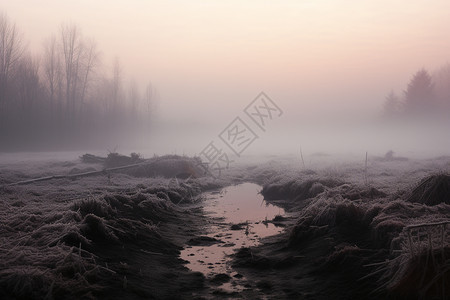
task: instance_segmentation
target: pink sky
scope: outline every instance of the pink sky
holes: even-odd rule
[[[392,89],[401,92],[414,72],[423,66],[431,71],[449,61],[450,45],[450,1],[444,0],[425,1],[421,0],[403,1],[390,0],[364,1],[343,0],[273,1],[252,0],[242,1],[148,1],[140,0],[122,1],[0,0],[0,7],[22,30],[31,48],[38,53],[41,49],[43,40],[57,31],[62,22],[74,22],[82,28],[84,35],[94,38],[102,52],[106,67],[118,56],[129,79],[133,77],[143,85],[151,79],[161,95],[158,105],[162,116],[188,115],[195,118],[207,115],[211,119],[231,117],[263,90],[279,102],[286,112],[302,115],[325,109],[331,112],[344,109],[374,111],[379,110],[386,94]]]

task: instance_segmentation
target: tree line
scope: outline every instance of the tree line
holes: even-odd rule
[[[58,149],[100,145],[109,142],[122,135],[126,136],[131,132],[142,132],[148,129],[153,111],[153,101],[155,97],[155,92],[150,82],[142,92],[134,80],[126,81],[120,61],[115,59],[109,72],[102,59],[94,39],[85,37],[79,27],[73,24],[64,24],[51,36],[46,39],[39,54],[35,56],[26,46],[23,35],[15,23],[10,20],[6,14],[0,12],[0,150],[27,149],[31,147],[53,148]]]
[[[438,69],[431,76],[430,72],[423,68],[419,70],[412,76],[403,93],[399,95],[393,90],[386,96],[383,108],[383,115],[388,118],[409,117],[415,118],[428,117],[450,118],[450,63]]]

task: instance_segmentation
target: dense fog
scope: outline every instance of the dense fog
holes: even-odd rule
[[[0,299],[442,299],[450,298],[450,41],[450,0],[420,1],[293,0],[123,1],[0,0]]]
[[[101,9],[101,2],[73,4],[48,1],[37,13],[25,0],[1,4],[1,28],[0,151],[135,150],[146,154],[167,153],[196,155],[237,117],[246,116],[245,109],[262,91],[279,107],[283,114],[270,120],[266,130],[256,127],[257,138],[244,154],[298,153],[331,152],[363,154],[367,152],[382,154],[390,150],[407,155],[444,155],[449,146],[445,134],[450,113],[450,67],[448,63],[446,29],[449,25],[445,13],[446,2],[438,1],[426,6],[417,1],[405,6],[384,1],[374,4],[363,4],[347,1],[338,5],[325,1],[299,3],[289,0],[271,7],[266,3],[247,3],[234,10],[234,4],[193,2],[186,4],[135,3],[129,6],[103,3],[109,9]]]

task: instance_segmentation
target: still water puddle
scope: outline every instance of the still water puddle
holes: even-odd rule
[[[221,284],[220,288],[230,291],[238,291],[244,288],[238,284],[244,280],[230,266],[230,256],[237,248],[257,246],[262,238],[280,233],[283,229],[270,222],[276,216],[285,214],[283,209],[267,203],[259,193],[261,186],[250,183],[245,183],[239,185],[228,187],[218,192],[205,193],[205,199],[203,205],[203,209],[212,222],[205,227],[205,234],[201,237],[191,241],[189,246],[182,250],[180,257],[188,262],[187,267],[194,271],[202,272],[207,278],[213,278],[219,274],[226,274],[234,279]]]

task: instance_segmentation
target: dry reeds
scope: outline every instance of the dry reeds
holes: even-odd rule
[[[402,249],[399,255],[390,260],[375,264],[367,265],[367,267],[378,267],[375,271],[364,278],[378,274],[382,274],[379,281],[382,283],[377,291],[386,289],[390,295],[394,297],[399,297],[403,299],[448,299],[450,295],[450,220],[441,222],[418,224],[406,226],[402,234],[404,241]]]
[[[432,175],[425,178],[416,186],[407,198],[407,201],[411,202],[420,203],[428,205],[436,205],[442,203],[450,204],[450,175],[444,174],[435,174],[437,175]]]

